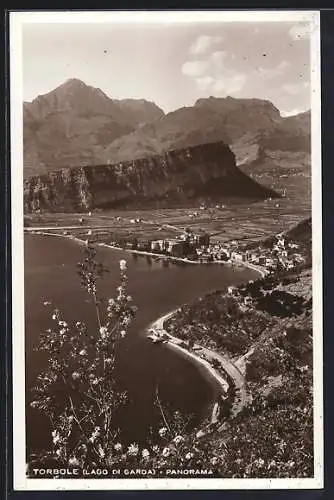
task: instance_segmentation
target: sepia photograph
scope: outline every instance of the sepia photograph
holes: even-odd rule
[[[10,65],[13,307],[13,430],[14,488],[20,490],[221,489],[314,489],[323,487],[322,286],[320,63],[320,17],[317,11],[81,11],[27,12],[10,12]]]

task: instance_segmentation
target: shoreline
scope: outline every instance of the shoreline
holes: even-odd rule
[[[177,349],[188,357],[194,359],[199,362],[209,371],[211,376],[213,376],[221,387],[224,393],[226,393],[229,387],[228,383],[223,377],[219,375],[217,371],[211,366],[209,362],[194,353],[181,346],[182,340],[170,334],[165,330],[164,325],[166,321],[174,316],[178,312],[179,308],[177,308],[170,312],[161,316],[146,328],[145,332],[152,328],[158,330],[167,335],[171,342],[166,345]]]
[[[257,272],[261,275],[262,278],[267,276],[269,273],[266,269],[248,262],[241,261],[235,262],[236,261],[231,262],[220,260],[216,260],[204,262],[197,260],[192,260],[185,258],[145,251],[132,249],[124,249],[120,247],[111,245],[106,243],[101,242],[95,244],[98,246],[108,248],[114,250],[121,251],[137,255],[148,256],[158,259],[164,260],[168,260],[185,263],[185,264],[208,265],[216,264],[239,268],[245,267]],[[86,240],[71,235],[67,235],[51,232],[30,229],[27,233],[41,235],[63,237],[77,242],[80,244],[86,244]]]
[[[182,340],[169,334],[164,327],[165,322],[177,313],[181,305],[179,307],[159,317],[147,326],[144,330],[145,337],[148,341],[148,333],[150,329],[154,329],[159,330],[167,335],[170,340],[164,345],[176,351],[185,358],[189,359],[198,366],[200,370],[204,369],[211,379],[215,380],[216,386],[219,385],[220,394],[226,395],[229,389],[229,384],[221,374],[211,364],[209,360],[216,360],[221,363],[222,368],[234,381],[235,388],[239,393],[239,401],[235,401],[237,408],[233,409],[235,414],[239,412],[246,403],[248,399],[245,387],[245,380],[243,375],[237,366],[230,360],[224,356],[199,344],[194,346],[199,350],[192,352],[181,346]],[[97,246],[108,248],[112,250],[116,250],[143,255],[156,256],[168,259],[181,261],[190,264],[202,264],[201,262],[184,259],[172,256],[158,255],[153,253],[133,250],[129,249],[124,249],[103,243],[97,243]],[[43,231],[29,231],[29,234],[33,234],[66,238],[81,245],[85,245],[86,241],[71,235],[67,235]],[[245,262],[231,263],[224,261],[214,261],[209,264],[222,263],[229,266],[244,267],[257,271],[263,278],[268,274],[265,271]],[[218,401],[215,401],[211,417],[211,424],[216,419],[215,414]],[[204,356],[199,356],[200,351]]]
[[[145,331],[148,333],[149,329],[155,329],[168,336],[169,342],[165,345],[181,353],[187,358],[191,359],[202,366],[219,384],[221,393],[227,395],[230,386],[221,373],[211,365],[210,360],[216,360],[221,364],[222,370],[226,372],[228,376],[233,379],[235,389],[238,391],[238,397],[233,401],[232,410],[233,415],[236,416],[248,402],[249,398],[246,389],[245,377],[235,363],[225,356],[205,347],[200,344],[193,345],[197,350],[194,352],[190,351],[182,346],[183,340],[171,335],[165,330],[164,325],[166,321],[174,316],[178,312],[179,308],[177,308],[161,316],[147,327]],[[212,411],[211,420],[212,424],[215,417],[215,406],[219,404],[217,400]],[[205,357],[200,357],[201,352]]]

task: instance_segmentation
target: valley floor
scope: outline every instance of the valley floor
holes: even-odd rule
[[[301,200],[282,198],[283,199],[237,205],[213,207],[202,210],[198,207],[192,208],[144,210],[136,210],[126,211],[122,210],[96,211],[87,214],[59,213],[25,214],[25,227],[35,228],[52,227],[56,231],[63,231],[70,230],[83,237],[91,230],[102,238],[107,235],[121,236],[138,235],[142,238],[169,238],[174,237],[186,228],[196,231],[202,229],[210,234],[216,241],[223,242],[233,239],[251,242],[256,241],[272,234],[287,230],[301,220],[310,216],[311,208],[308,199]]]

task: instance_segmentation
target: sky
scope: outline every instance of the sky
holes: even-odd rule
[[[39,95],[49,92],[71,78],[77,78],[92,86],[99,88],[112,98],[118,99],[127,98],[145,99],[154,102],[166,112],[185,106],[192,106],[198,98],[213,96],[220,97],[257,98],[270,100],[285,115],[297,114],[310,108],[310,40],[309,25],[301,22],[214,22],[192,22],[186,23],[160,22],[148,23],[80,23],[24,24],[23,29],[23,92],[25,101],[31,101]]]

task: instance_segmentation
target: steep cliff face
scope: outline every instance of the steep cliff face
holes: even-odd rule
[[[276,195],[276,193],[260,185],[239,170],[235,164],[235,157],[229,147],[222,142],[217,142],[168,152],[164,155],[124,162],[113,165],[103,165],[72,168],[66,168],[48,174],[27,178],[24,183],[24,206],[26,212],[41,210],[60,212],[65,211],[83,211],[94,208],[135,207],[167,206],[190,204],[199,199],[217,200],[235,198],[259,199]]]

